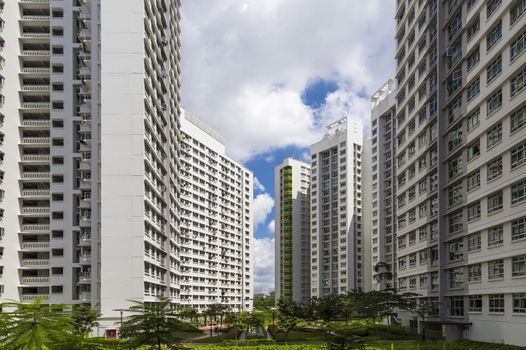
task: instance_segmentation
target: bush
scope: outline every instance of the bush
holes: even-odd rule
[[[246,346],[265,345],[269,345],[274,344],[274,340],[264,339],[249,339],[245,340],[227,340],[222,343],[226,346]]]
[[[327,350],[365,350],[366,346],[365,342],[360,337],[354,336],[335,336],[328,344]]]

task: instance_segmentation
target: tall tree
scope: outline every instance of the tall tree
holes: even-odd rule
[[[288,341],[288,335],[296,326],[298,322],[298,318],[296,317],[297,311],[297,307],[291,299],[287,298],[281,298],[277,304],[277,327],[280,331],[284,333],[285,337],[285,341]]]
[[[170,299],[161,296],[156,303],[149,304],[133,301],[134,305],[127,310],[131,315],[127,321],[125,321],[120,331],[121,337],[129,339],[131,346],[136,347],[144,345],[150,346],[154,345],[159,350],[161,350],[163,345],[174,348],[178,345],[180,339],[176,337],[175,333],[182,328],[182,323],[178,318],[176,311],[172,309]]]
[[[99,325],[98,320],[101,315],[98,310],[93,308],[88,305],[79,305],[73,308],[72,317],[73,319],[74,333],[85,337],[89,335],[93,328]]]

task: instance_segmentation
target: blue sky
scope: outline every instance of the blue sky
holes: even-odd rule
[[[182,105],[224,136],[228,153],[251,169],[261,184],[255,191],[254,216],[259,224],[254,232],[253,253],[255,276],[255,292],[266,292],[274,289],[274,237],[269,225],[273,221],[274,199],[274,168],[286,157],[306,159],[309,146],[320,138],[326,124],[343,117],[358,118],[367,126],[370,110],[370,96],[394,74],[394,0],[333,0],[329,1],[309,0],[182,0]]]

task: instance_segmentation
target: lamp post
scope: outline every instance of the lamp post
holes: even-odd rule
[[[120,318],[119,335],[119,339],[120,337],[120,331],[122,327],[123,323],[123,313],[128,310],[124,309],[120,308],[122,309],[112,309],[112,311],[119,311],[120,313]]]
[[[273,307],[271,308],[272,312],[272,325],[275,326],[275,315],[276,307]]]

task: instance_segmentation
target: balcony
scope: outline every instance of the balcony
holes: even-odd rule
[[[50,179],[50,173],[48,172],[23,172],[22,175],[22,179],[25,180],[33,180],[37,181],[48,180]]]
[[[50,225],[46,224],[24,224],[26,225],[22,225],[22,232],[27,233],[38,233],[42,232],[47,233],[50,229]]]
[[[82,264],[91,264],[91,255],[85,254],[84,254],[80,256],[79,261]]]
[[[91,293],[89,292],[81,292],[79,295],[79,300],[83,302],[86,302],[91,300]]]
[[[50,51],[48,50],[23,50],[22,53],[23,56],[34,57],[49,57],[50,55]]]
[[[79,274],[79,282],[82,283],[87,283],[91,282],[91,273],[87,272],[84,272]]]
[[[49,16],[45,16],[29,15],[25,15],[20,18],[24,21],[35,22],[49,22]]]
[[[50,33],[22,33],[21,38],[24,39],[44,39],[48,40],[50,37]]]
[[[49,265],[49,259],[23,259],[22,262],[22,266],[25,267],[48,267]]]
[[[45,198],[49,196],[50,195],[50,191],[48,190],[23,190],[22,193],[22,197],[26,198],[45,197]]]
[[[45,285],[49,283],[49,277],[45,276],[41,276],[43,277],[22,277],[21,282],[24,285]]]
[[[50,245],[49,242],[22,242],[22,249],[29,250],[38,250],[49,249]]]
[[[22,295],[22,301],[25,302],[31,302],[36,299],[48,299],[50,295],[46,294],[24,294],[26,295]]]
[[[23,155],[21,160],[24,162],[42,162],[46,163],[50,161],[50,157],[49,155],[41,154],[33,154],[29,155]]]
[[[84,245],[91,245],[91,236],[89,235],[81,235],[79,244]]]
[[[29,85],[24,85],[21,87],[21,91],[28,92],[48,92],[50,91],[50,87],[47,85],[31,85],[27,84]]]
[[[50,143],[50,138],[46,137],[23,137],[21,141],[23,142],[20,142],[24,145],[49,145]]]
[[[22,127],[29,128],[46,128],[50,127],[51,124],[49,120],[25,120],[21,122]]]
[[[49,215],[50,211],[50,208],[48,207],[24,207],[26,208],[22,208],[22,214],[27,215],[45,215],[45,216]]]
[[[45,110],[50,109],[51,104],[47,102],[25,102],[27,103],[22,103],[21,108],[24,109],[28,109],[35,110],[33,109],[41,110]]]

